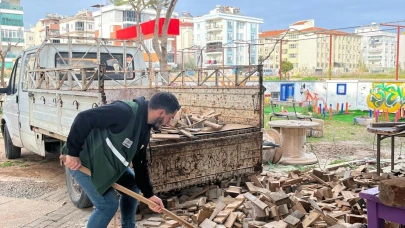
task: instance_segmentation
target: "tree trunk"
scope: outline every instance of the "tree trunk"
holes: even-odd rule
[[[5,58],[3,54],[3,52],[0,56],[2,64],[1,69],[1,74],[0,81],[1,79],[1,84],[3,88],[6,87],[4,78],[5,66]]]

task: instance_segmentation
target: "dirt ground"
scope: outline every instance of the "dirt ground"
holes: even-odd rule
[[[92,209],[80,210],[74,207],[66,193],[64,170],[58,160],[58,155],[48,154],[45,158],[23,149],[21,158],[13,160],[6,160],[4,153],[4,145],[3,138],[0,136],[0,227],[84,227]],[[351,137],[352,141],[345,138],[334,140],[328,135],[320,139],[309,139],[307,145],[308,151],[316,154],[320,162],[320,166],[323,167],[328,164],[367,158],[371,159],[375,158],[375,144],[372,134],[367,134],[364,129],[359,128]],[[382,158],[390,158],[388,141],[382,144]],[[402,142],[400,138],[396,145],[396,160],[402,148]],[[21,213],[32,213],[31,217],[27,218],[23,221],[17,215]],[[32,212],[39,207],[44,207],[43,211]],[[366,137],[366,139],[358,140],[362,137]]]

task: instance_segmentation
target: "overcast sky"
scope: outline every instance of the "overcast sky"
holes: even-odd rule
[[[288,25],[300,20],[311,19],[315,19],[315,26],[331,29],[363,25],[365,25],[375,22],[379,23],[405,20],[405,0],[301,0],[178,0],[176,10],[179,14],[184,11],[190,12],[193,16],[197,16],[206,14],[217,5],[227,5],[240,7],[242,14],[249,16],[256,17],[264,19],[264,23],[260,26],[260,30],[285,29]],[[104,5],[107,0],[22,0],[22,5],[24,8],[24,19],[25,27],[33,25],[41,18],[45,17],[45,13],[57,13],[61,15],[74,15],[78,10],[87,9],[92,10],[91,5],[103,3]]]

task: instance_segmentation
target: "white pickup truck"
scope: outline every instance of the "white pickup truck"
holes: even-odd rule
[[[221,114],[218,120],[238,126],[245,126],[240,128],[235,127],[216,132],[201,134],[195,139],[183,137],[180,141],[162,140],[151,141],[153,160],[150,168],[151,178],[157,193],[254,173],[261,170],[263,111],[263,86],[243,86],[236,80],[232,86],[218,86],[220,72],[216,70],[199,71],[198,81],[193,85],[185,85],[185,79],[176,82],[179,86],[160,86],[158,81],[151,81],[144,69],[146,68],[141,51],[134,47],[120,46],[107,46],[101,41],[96,41],[92,44],[74,44],[69,40],[68,44],[54,44],[50,38],[40,46],[25,50],[15,61],[8,87],[0,89],[0,93],[5,94],[1,124],[5,145],[5,156],[9,159],[20,158],[21,147],[44,157],[47,153],[59,153],[61,145],[65,142],[74,119],[79,112],[109,103],[116,100],[132,99],[141,96],[149,98],[158,91],[169,91],[175,94],[183,107],[193,112],[200,112],[207,109],[212,109]],[[80,208],[91,206],[91,202],[66,171],[68,193],[74,204]],[[217,78],[213,86],[206,86],[207,78],[202,79],[203,75]],[[176,79],[182,78],[180,73]]]

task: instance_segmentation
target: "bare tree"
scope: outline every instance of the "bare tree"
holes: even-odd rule
[[[136,18],[136,32],[137,36],[136,41],[137,46],[142,50],[143,49],[146,53],[148,57],[149,79],[149,85],[151,86],[154,79],[154,72],[152,64],[152,55],[149,49],[146,45],[144,41],[144,37],[140,27],[141,15],[141,14],[143,10],[156,4],[156,1],[149,1],[145,2],[145,0],[111,0],[109,1],[115,5],[117,5],[130,4],[133,9],[134,9]]]
[[[166,81],[169,81],[168,74],[168,52],[167,48],[168,38],[168,30],[170,19],[172,15],[178,0],[173,0],[167,1],[169,0],[162,1],[160,0],[155,4],[156,14],[155,26],[154,31],[154,35],[152,40],[153,48],[157,55],[159,60],[160,70],[162,75]],[[167,8],[161,36],[158,35],[159,29],[159,20],[161,16],[162,9],[163,7]]]
[[[6,87],[6,84],[4,79],[5,73],[5,61],[6,55],[10,52],[12,47],[14,47],[18,45],[20,41],[19,41],[15,44],[11,44],[11,42],[8,42],[8,44],[4,51],[2,48],[0,51],[1,67],[1,71],[0,82],[2,86],[2,87]]]

